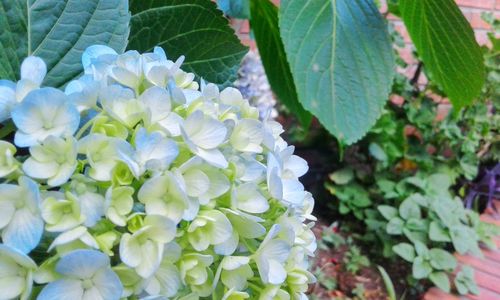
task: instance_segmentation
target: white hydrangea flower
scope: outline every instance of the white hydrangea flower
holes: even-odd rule
[[[230,138],[230,143],[236,150],[244,152],[261,153],[263,150],[261,144],[264,138],[264,132],[262,124],[260,121],[253,119],[243,119],[238,122],[233,131]]]
[[[166,170],[179,153],[177,144],[173,141],[164,137],[158,132],[149,133],[142,127],[136,132],[135,141],[135,150],[132,154],[120,152],[119,154],[121,159],[127,164],[136,178],[139,178],[146,170],[160,172]]]
[[[33,273],[36,270],[37,266],[31,258],[15,249],[4,244],[0,244],[0,299],[17,299],[24,300],[29,299],[33,283],[32,279]]]
[[[0,227],[2,240],[4,244],[15,248],[23,253],[28,253],[38,245],[42,236],[43,230],[43,222],[40,211],[40,206],[41,198],[37,184],[32,180],[27,177],[21,176],[18,181],[18,185],[8,184],[0,184]]]
[[[225,168],[229,165],[222,152],[216,148],[226,140],[227,129],[223,123],[206,115],[201,111],[196,111],[189,115],[181,128],[182,135],[186,143],[192,152],[202,158],[210,164],[220,168]]]
[[[59,186],[67,182],[72,175],[76,168],[77,162],[77,141],[72,137],[63,138],[54,136],[49,136],[39,144],[41,145],[35,145],[30,148],[30,152],[31,156],[23,163],[23,171],[30,177],[38,179],[47,179],[47,184],[51,186]]]
[[[211,245],[215,245],[223,243],[230,238],[233,229],[231,224],[225,215],[219,211],[215,210],[210,210],[208,211],[200,211],[197,217],[191,223],[187,230],[190,244],[198,251],[204,251]]]
[[[78,200],[75,196],[68,192],[65,193],[52,191],[54,192],[48,192],[44,195],[44,199],[41,206],[41,215],[46,223],[45,230],[52,232],[62,232],[76,227],[85,221],[85,216],[82,214],[80,204]]]
[[[151,296],[158,296],[171,297],[175,296],[178,291],[181,287],[182,283],[181,284],[180,272],[175,263],[179,260],[182,250],[179,245],[174,242],[170,242],[165,247],[163,258],[160,265],[156,271],[152,276],[145,280],[144,285],[144,290]]]
[[[195,300],[212,296],[227,300],[254,299],[306,299],[305,291],[314,278],[308,271],[308,259],[317,248],[312,230],[314,200],[298,180],[307,170],[307,162],[293,154],[294,148],[281,138],[282,126],[265,115],[261,122],[258,111],[234,88],[219,89],[215,84],[194,81],[195,75],[181,70],[184,57],[171,61],[158,46],[151,54],[132,51],[120,54],[105,45],[93,45],[82,56],[84,75],[67,84],[64,92],[51,88],[40,88],[46,68],[39,58],[29,57],[22,66],[21,79],[17,84],[0,80],[0,122],[11,117],[16,128],[15,145],[0,140],[0,230],[4,246],[21,253],[46,249],[46,241],[50,242],[46,256],[37,256],[41,263],[39,269],[14,255],[0,255],[0,265],[9,260],[8,270],[16,273],[17,278],[5,280],[0,266],[0,299],[3,295],[1,286],[12,279],[15,287],[8,296],[30,298],[31,273],[42,289],[38,299],[117,299],[121,298]],[[19,147],[30,147],[30,156],[23,157]]]
[[[120,139],[99,134],[91,134],[82,138],[78,143],[78,152],[87,156],[90,167],[89,172],[89,176],[96,180],[103,181],[109,181],[112,177],[112,171],[116,166],[120,158],[123,153],[133,153],[133,149],[131,145],[125,141]]]
[[[269,204],[267,199],[261,193],[257,184],[253,182],[248,182],[237,186],[233,189],[232,198],[232,204],[234,208],[248,213],[262,213],[266,212],[269,208]]]
[[[53,88],[42,88],[29,93],[22,102],[12,112],[12,118],[18,130],[15,135],[14,141],[17,146],[22,147],[32,146],[43,141],[49,136],[56,136],[56,137],[72,135],[77,129],[79,125],[80,117],[79,113],[75,106],[69,102],[67,96],[62,92]]]
[[[99,94],[99,98],[105,112],[113,118],[129,128],[131,128],[137,124],[143,117],[144,109],[142,102],[135,98],[134,91],[119,85],[113,85],[103,89]]]
[[[188,205],[187,197],[176,178],[172,173],[165,173],[164,175],[155,177],[148,180],[144,183],[138,193],[138,200],[145,204],[145,209],[147,214],[159,214],[164,216],[177,223],[181,220],[184,212]]]
[[[183,284],[187,285],[195,292],[200,296],[203,297],[210,295],[212,287],[213,274],[209,266],[213,264],[214,258],[210,255],[201,254],[197,253],[187,253],[182,256],[179,262],[179,267]]]
[[[10,143],[4,141],[0,141],[0,178],[5,177],[17,170],[19,166],[17,161],[14,156],[17,151],[16,147]]]
[[[16,83],[6,80],[0,80],[0,123],[10,118],[11,111],[21,102],[22,102],[28,93],[39,88],[47,72],[46,65],[41,58],[33,56],[29,56],[24,59],[21,65],[21,79]]]
[[[163,256],[165,244],[174,239],[176,230],[175,224],[168,218],[158,215],[147,215],[144,219],[144,226],[140,229],[132,234],[123,234],[120,244],[120,259],[127,265],[134,268],[141,277],[146,278],[150,277],[157,269],[160,266]]]
[[[145,126],[148,130],[158,130],[163,131],[166,135],[175,137],[181,135],[180,124],[184,121],[179,115],[172,111],[172,98],[167,90],[155,86],[146,90],[139,96],[139,100],[144,106],[144,114],[143,118]]]
[[[96,107],[97,102],[100,89],[99,82],[94,80],[91,75],[85,75],[77,79],[72,81],[67,84],[64,91],[66,95],[68,95],[70,101],[75,105],[79,112],[82,112]]]
[[[99,249],[99,245],[95,238],[90,234],[85,226],[79,226],[64,232],[58,235],[53,241],[50,245],[48,249],[49,253],[53,248],[57,249],[57,254],[64,254],[70,252],[74,250],[85,248],[90,248]]]
[[[218,272],[216,275],[216,279],[220,274],[220,278],[222,282],[228,289],[238,291],[244,290],[247,286],[247,280],[253,277],[254,274],[249,264],[250,262],[250,257],[244,256],[225,256],[219,266]]]
[[[73,299],[77,300],[96,299],[117,300],[121,298],[123,288],[118,276],[111,270],[109,257],[103,253],[93,250],[76,250],[63,256],[57,264],[56,271],[63,276],[62,278],[50,283],[43,288],[37,299],[42,300],[54,300]]]
[[[125,226],[127,221],[126,217],[132,210],[134,202],[133,196],[134,192],[134,188],[127,186],[121,186],[119,187],[109,187],[106,192],[105,199],[105,205],[106,215],[110,221],[119,226]]]
[[[265,238],[260,245],[253,257],[257,265],[261,278],[264,283],[277,285],[283,283],[287,277],[287,273],[283,265],[290,253],[291,247],[288,241],[276,237],[281,229],[279,225],[273,225]]]

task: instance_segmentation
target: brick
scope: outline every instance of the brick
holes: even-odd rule
[[[475,36],[477,41],[479,45],[482,45],[491,46],[491,42],[489,40],[488,35],[488,31],[486,30],[475,30]]]
[[[489,24],[482,19],[481,15],[483,11],[479,10],[475,10],[477,11],[471,11],[470,13],[471,15],[469,21],[473,29],[490,29],[491,27]]]
[[[429,291],[424,295],[423,300],[460,300],[459,298],[453,295],[448,294],[439,289],[440,288],[432,287],[434,288],[429,289]]]
[[[476,269],[484,272],[494,276],[500,276],[500,274],[498,274],[500,270],[500,263],[490,260],[486,258],[480,258],[468,255],[456,255],[458,261],[466,265],[468,265]]]
[[[417,61],[413,54],[413,47],[412,47],[409,45],[408,45],[404,48],[398,49],[399,53],[401,57],[407,64],[412,65],[417,63]]]
[[[494,292],[487,289],[481,288],[479,290],[479,295],[470,295],[470,294],[466,296],[467,298],[465,299],[480,300],[498,300],[500,299],[500,295]]]
[[[486,258],[494,261],[498,263],[500,263],[500,251],[498,250],[493,250],[485,249],[484,251],[483,249],[483,254],[484,254]]]
[[[500,10],[500,0],[496,0],[495,10],[496,8],[496,10]]]
[[[500,226],[500,218],[497,216],[487,215],[485,214],[480,217],[482,221],[489,223],[491,223]]]
[[[397,22],[394,22],[395,29],[401,34],[406,44],[407,43],[412,43],[411,39],[407,30],[404,24],[400,21],[395,21]]]
[[[241,23],[239,30],[239,32],[243,34],[247,34],[250,33],[250,26],[248,20],[243,20],[245,21]]]
[[[456,3],[460,6],[464,6],[476,8],[483,8],[490,9],[494,8],[495,4],[495,0],[456,0]]]
[[[474,275],[477,285],[482,287],[491,291],[499,294],[498,296],[500,297],[500,285],[497,283],[500,282],[500,278],[486,273],[478,270],[474,270]]]

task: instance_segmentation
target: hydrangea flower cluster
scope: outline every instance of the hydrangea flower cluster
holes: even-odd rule
[[[183,56],[176,61],[168,60],[161,47],[143,55],[133,50],[120,55],[106,46],[95,45],[88,48],[82,55],[84,74],[61,90],[41,86],[47,67],[39,57],[27,57],[21,67],[20,82],[0,81],[0,122],[11,122],[16,126],[13,143],[0,140],[0,299],[33,298],[44,300],[71,299],[177,299],[190,300],[207,298],[231,300],[248,299],[307,299],[305,293],[314,276],[307,271],[308,259],[317,248],[312,230],[314,200],[298,180],[308,169],[306,162],[293,154],[294,149],[281,138],[282,128],[278,123],[265,118],[261,121],[257,110],[234,88],[219,89],[216,85],[196,82],[194,74],[180,70]]]

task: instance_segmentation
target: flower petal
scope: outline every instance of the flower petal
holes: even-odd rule
[[[38,295],[37,300],[55,300],[82,299],[83,293],[84,291],[81,285],[81,281],[72,279],[61,279],[50,283],[42,289],[41,293]]]
[[[101,252],[94,250],[78,249],[80,250],[75,250],[63,256],[57,264],[56,269],[57,272],[63,275],[75,277],[85,279],[91,278],[98,270],[109,265],[110,261],[107,255]]]

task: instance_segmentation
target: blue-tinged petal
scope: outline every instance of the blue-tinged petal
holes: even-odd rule
[[[0,122],[2,122],[10,118],[10,113],[17,103],[14,89],[11,88],[7,86],[2,86],[0,83]]]
[[[93,60],[94,60],[100,57],[98,56],[107,55],[117,55],[116,51],[113,49],[107,46],[101,45],[93,45],[86,48],[82,55],[82,64],[84,69],[86,69],[92,64]]]
[[[22,133],[24,132],[17,131],[14,138],[14,144],[19,147],[28,147],[34,145],[38,142],[39,137],[37,135]]]
[[[16,263],[28,269],[36,269],[37,267],[36,263],[28,256],[14,248],[10,247],[9,246],[4,244],[0,244],[0,257],[9,257],[13,259]]]
[[[82,249],[73,251],[62,257],[60,261],[57,263],[56,270],[60,274],[83,279],[90,278],[100,269],[109,265],[109,257],[105,254],[95,250],[91,250]]]
[[[228,167],[228,163],[226,159],[220,150],[216,149],[207,150],[200,148],[193,152],[205,160],[209,164],[219,168],[224,168],[224,169]]]
[[[27,97],[27,100],[34,99],[30,101],[24,101],[13,109],[11,114],[13,121],[17,128],[28,134],[35,132],[39,130],[43,127],[43,120],[40,115],[38,109],[36,102],[39,99]]]
[[[22,293],[26,287],[25,278],[17,275],[9,276],[0,278],[0,299],[15,299],[19,297]]]
[[[2,239],[5,244],[13,247],[24,253],[28,253],[32,250],[39,244],[43,231],[43,221],[40,215],[34,215],[29,208],[25,207],[17,210],[8,226],[4,228],[2,235]]]
[[[38,295],[37,300],[77,300],[82,299],[83,294],[84,290],[81,284],[81,280],[69,279],[61,279],[50,283],[42,289],[41,293]]]
[[[22,168],[25,173],[29,176],[33,178],[40,179],[44,179],[49,178],[56,175],[59,169],[59,165],[56,161],[46,162],[40,162],[32,158],[28,158],[23,164]]]
[[[27,56],[23,61],[21,65],[21,79],[27,79],[41,86],[41,84],[47,72],[47,68],[45,62],[41,58],[34,56]]]
[[[123,290],[123,286],[118,276],[109,268],[100,271],[93,276],[93,281],[95,286],[99,292],[102,298],[108,300],[117,300],[121,297]]]
[[[119,247],[119,251],[121,260],[127,265],[131,267],[137,267],[141,262],[142,257],[142,253],[141,246],[137,239],[131,235],[126,232],[122,237]]]

